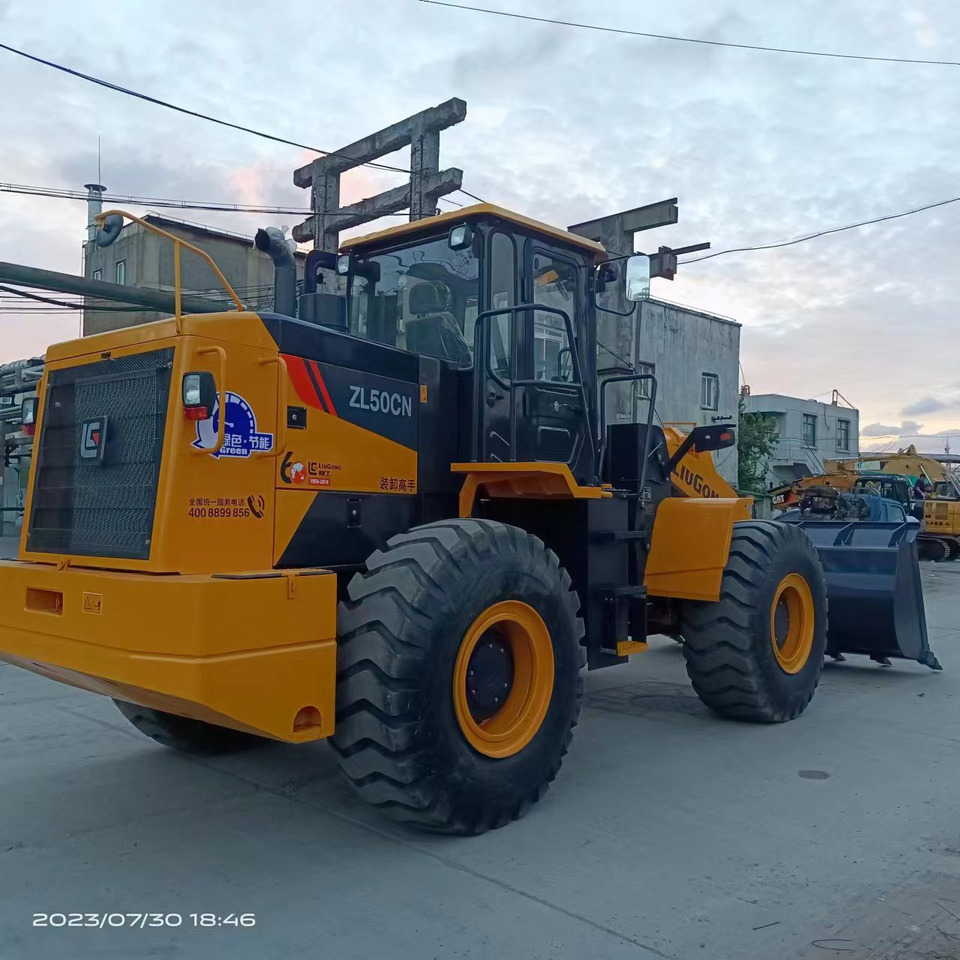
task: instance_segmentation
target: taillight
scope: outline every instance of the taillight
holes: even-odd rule
[[[216,385],[212,372],[192,372],[184,375],[182,386],[183,414],[186,419],[194,421],[206,420],[211,416],[216,396]]]

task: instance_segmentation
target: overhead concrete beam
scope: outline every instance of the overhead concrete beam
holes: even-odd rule
[[[325,232],[335,234],[371,221],[381,216],[408,208],[411,204],[411,184],[407,183],[378,195],[341,208],[336,213],[328,214],[324,219]],[[462,185],[463,172],[455,167],[424,177],[422,181],[422,192],[427,195],[443,195],[454,191]],[[315,239],[316,218],[311,218],[295,226],[292,231],[293,238],[301,244]]]
[[[370,161],[389,154],[410,144],[418,128],[426,133],[439,131],[461,122],[466,118],[467,103],[457,97],[400,121],[356,142],[322,157],[296,170],[293,175],[295,186],[311,188],[317,173],[339,174]]]
[[[678,220],[677,197],[671,199],[643,206],[586,222],[570,226],[569,231],[599,242],[603,242],[602,237],[613,232],[621,236],[629,236],[642,231],[676,224]],[[631,251],[619,251],[625,253]]]

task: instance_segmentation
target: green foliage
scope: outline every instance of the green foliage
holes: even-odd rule
[[[742,395],[739,399],[738,457],[738,488],[740,493],[751,494],[764,493],[768,459],[778,440],[775,421],[760,414],[748,413]]]

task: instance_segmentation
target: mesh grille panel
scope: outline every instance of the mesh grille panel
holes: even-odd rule
[[[32,551],[148,560],[154,515],[173,356],[173,347],[54,371],[49,374],[38,455],[27,549]],[[92,423],[98,431],[92,450],[102,449],[102,456],[81,456],[81,448]]]

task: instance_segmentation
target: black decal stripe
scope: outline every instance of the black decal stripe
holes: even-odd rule
[[[320,404],[321,409],[330,414],[331,412],[324,398],[327,391],[321,391],[317,378],[313,364],[305,360],[304,365],[312,385]]]
[[[338,416],[330,394],[328,391],[318,364],[311,360],[308,364],[319,388],[319,391],[328,412],[334,416]]]

